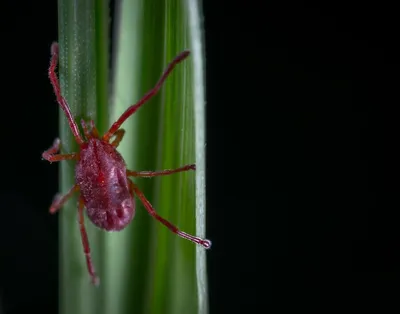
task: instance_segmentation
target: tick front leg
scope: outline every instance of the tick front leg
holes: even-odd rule
[[[130,181],[130,186],[132,190],[139,198],[150,215],[167,227],[171,231],[179,236],[192,242],[199,244],[207,249],[211,247],[211,242],[210,240],[191,235],[178,229],[178,228],[168,221],[160,216],[154,209],[151,204],[144,195],[134,183]]]
[[[114,147],[118,147],[119,144],[123,138],[125,134],[125,130],[123,129],[118,129],[113,135],[115,138],[113,142],[110,144],[113,145]]]
[[[55,154],[59,151],[60,147],[60,139],[57,138],[49,149],[42,153],[42,158],[45,159],[50,162],[55,162],[64,160],[68,160],[77,159],[79,155],[80,154],[75,153],[71,154]]]
[[[58,78],[55,72],[57,66],[59,54],[59,47],[57,43],[53,43],[51,47],[51,57],[50,66],[48,72],[50,80],[58,102],[61,108],[64,112],[68,121],[68,123],[75,138],[78,144],[81,145],[84,143],[82,137],[80,136],[78,127],[71,112],[70,108],[67,102],[61,93],[61,89]]]
[[[154,96],[158,93],[167,78],[171,73],[175,66],[181,62],[189,56],[190,52],[186,50],[182,52],[177,56],[170,62],[159,80],[154,87],[143,96],[136,104],[132,105],[128,108],[124,112],[111,127],[103,137],[104,141],[108,142],[112,135],[119,129],[123,122],[136,112],[141,106],[147,102]]]
[[[175,169],[169,169],[161,171],[157,171],[153,172],[154,171],[141,171],[137,172],[135,171],[127,170],[127,175],[130,176],[139,177],[143,177],[148,178],[158,176],[168,175],[176,173],[181,172],[192,170],[196,170],[196,168],[195,164],[190,164],[192,165],[188,165]]]
[[[99,278],[96,274],[94,266],[91,259],[90,248],[88,238],[85,227],[84,222],[84,203],[82,198],[80,197],[78,205],[79,224],[82,242],[83,247],[86,260],[87,266],[88,271],[91,277],[92,283],[96,286],[100,285],[99,284]]]
[[[54,214],[56,212],[64,205],[66,201],[67,201],[71,198],[73,194],[79,190],[79,186],[77,185],[75,185],[64,195],[57,194],[54,199],[50,207],[50,213]]]

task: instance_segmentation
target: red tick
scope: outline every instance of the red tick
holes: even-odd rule
[[[89,121],[89,128],[82,118],[81,123],[85,139],[83,139],[66,100],[61,94],[61,90],[55,70],[57,65],[59,49],[57,43],[53,43],[51,47],[51,60],[49,70],[49,77],[59,104],[65,114],[72,132],[79,147],[79,152],[70,154],[58,154],[60,147],[60,140],[57,138],[49,149],[42,153],[42,157],[50,162],[55,162],[65,160],[76,160],[75,175],[75,183],[65,195],[56,195],[50,208],[50,213],[56,213],[75,192],[80,192],[78,207],[79,223],[82,242],[88,270],[94,285],[100,284],[91,260],[89,243],[84,224],[84,216],[83,209],[86,208],[89,219],[98,227],[107,231],[119,231],[125,228],[133,219],[135,212],[134,196],[136,195],[142,202],[148,213],[174,233],[183,238],[198,244],[207,249],[211,247],[211,241],[188,234],[182,231],[165,219],[158,215],[155,210],[138,187],[127,177],[151,177],[167,175],[196,169],[194,164],[185,166],[175,169],[159,171],[133,171],[126,168],[125,161],[116,149],[124,136],[125,130],[119,127],[145,103],[159,91],[162,85],[175,66],[189,56],[189,51],[184,51],[172,60],[155,86],[136,103],[128,108],[102,137],[100,137],[93,121]]]

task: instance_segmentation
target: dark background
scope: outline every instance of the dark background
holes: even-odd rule
[[[207,146],[208,192],[207,235],[213,242],[213,249],[208,252],[209,282],[211,313],[228,313],[235,310],[239,313],[278,312],[285,308],[326,310],[334,307],[359,309],[363,307],[391,305],[398,308],[400,251],[399,204],[398,180],[399,104],[399,22],[397,9],[380,3],[332,2],[315,3],[298,1],[277,6],[266,5],[261,2],[204,1],[207,65]],[[36,310],[45,313],[57,313],[57,217],[47,214],[49,202],[57,191],[57,168],[41,160],[40,156],[58,134],[58,109],[47,75],[50,43],[57,39],[57,1],[2,2],[1,37],[2,83],[1,118],[0,298],[0,313],[23,313]],[[35,180],[35,189],[25,182]]]

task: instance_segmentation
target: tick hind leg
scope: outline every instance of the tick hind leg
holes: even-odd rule
[[[159,171],[141,171],[137,172],[135,171],[127,170],[127,174],[128,176],[139,177],[143,177],[148,178],[158,176],[168,175],[181,172],[192,170],[196,170],[196,168],[195,164],[190,164],[192,165],[188,165],[175,169],[170,169]]]
[[[92,282],[95,286],[99,285],[99,279],[97,275],[96,274],[94,266],[91,259],[90,248],[87,234],[84,223],[84,203],[82,198],[80,198],[79,201],[78,205],[79,225],[81,235],[82,243],[86,260],[87,268],[89,273],[91,277]]]
[[[207,249],[211,247],[211,242],[212,241],[188,234],[180,230],[170,222],[163,218],[158,214],[144,195],[134,183],[130,181],[130,186],[132,193],[135,193],[141,201],[148,212],[148,213],[174,233],[183,238],[195,243],[199,244]]]
[[[49,149],[42,153],[42,158],[45,159],[50,162],[55,162],[65,160],[70,160],[79,158],[77,153],[67,154],[55,154],[59,151],[60,147],[60,139],[57,138]]]
[[[57,194],[54,199],[50,207],[50,213],[52,213],[52,214],[56,212],[71,198],[73,194],[79,190],[79,186],[75,184],[67,193],[63,195]]]

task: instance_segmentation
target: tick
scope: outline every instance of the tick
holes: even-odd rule
[[[93,120],[87,124],[82,118],[81,123],[84,137],[82,137],[66,100],[62,95],[58,79],[55,71],[58,61],[59,48],[57,43],[53,43],[51,47],[51,59],[48,73],[59,105],[64,112],[73,135],[79,147],[79,152],[67,154],[57,154],[60,149],[60,139],[56,139],[51,147],[42,154],[43,158],[50,162],[56,162],[64,160],[73,160],[77,162],[75,168],[75,183],[65,195],[56,195],[50,207],[50,213],[56,213],[73,194],[79,192],[78,211],[78,219],[84,252],[88,270],[92,281],[96,286],[100,283],[91,259],[89,242],[84,223],[84,207],[89,219],[99,228],[108,231],[119,231],[128,226],[135,214],[135,195],[140,199],[148,213],[174,233],[183,238],[198,244],[207,249],[211,247],[211,241],[184,232],[159,215],[135,183],[131,181],[129,177],[148,177],[162,176],[196,169],[194,164],[188,165],[175,169],[159,171],[134,171],[127,169],[124,159],[116,149],[124,136],[125,132],[120,126],[143,105],[157,93],[168,76],[177,64],[181,62],[189,56],[189,51],[184,51],[172,60],[153,89],[146,93],[137,103],[130,106],[126,110],[104,135],[100,137]]]

